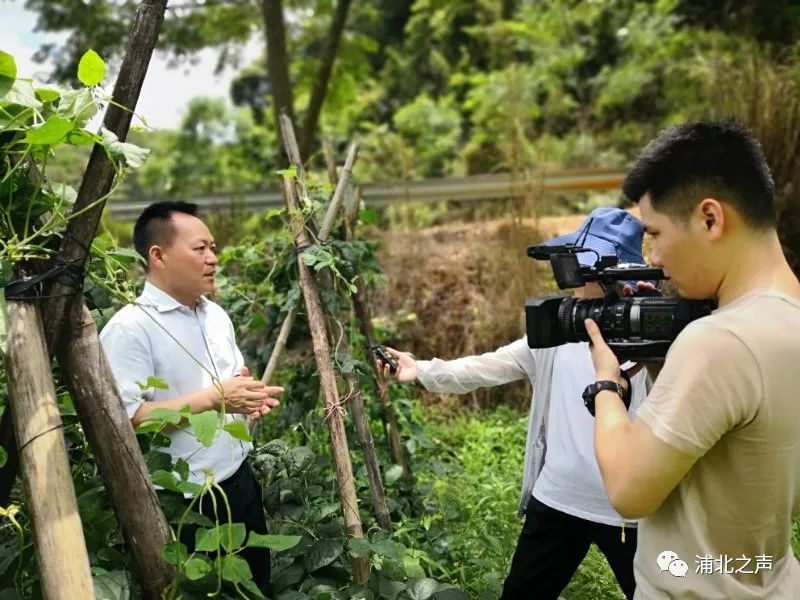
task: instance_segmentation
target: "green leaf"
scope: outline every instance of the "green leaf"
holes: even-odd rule
[[[361,538],[351,538],[347,544],[349,556],[357,558],[362,557],[369,556],[372,551],[372,547],[368,540]]]
[[[223,428],[223,430],[230,434],[233,438],[246,442],[251,442],[252,438],[245,422],[238,419],[228,423]]]
[[[243,523],[234,523],[230,524],[225,524],[209,529],[201,529],[196,531],[196,550],[211,552],[216,551],[219,546],[222,546],[226,551],[231,552],[242,547],[246,533],[245,527]]]
[[[197,580],[201,578],[212,571],[212,565],[206,560],[199,557],[192,557],[185,563],[184,567],[187,578],[191,580]]]
[[[288,178],[294,178],[297,174],[297,168],[293,165],[285,169],[274,171],[277,175]]]
[[[149,412],[144,420],[145,422],[150,421],[155,421],[167,423],[174,425],[178,425],[183,418],[184,418],[180,411],[174,409],[160,408],[155,408]]]
[[[129,582],[125,571],[114,571],[108,572],[99,568],[93,568],[93,579],[94,597],[98,600],[128,600],[132,597]]]
[[[381,597],[390,600],[396,600],[397,596],[407,587],[403,583],[389,579],[383,576],[379,576],[379,592]]]
[[[276,552],[284,551],[294,547],[302,540],[301,536],[261,534],[254,532],[250,532],[246,546],[253,547],[268,548]]]
[[[247,562],[238,556],[229,553],[222,558],[222,574],[223,578],[229,581],[237,583],[252,579],[252,572]]]
[[[6,451],[4,447],[0,446],[0,468],[1,468],[6,464],[8,457],[7,451]]]
[[[156,450],[150,450],[145,456],[145,461],[150,472],[155,472],[159,470],[167,471],[172,468],[172,459],[169,454]]]
[[[304,565],[307,571],[310,573],[320,568],[330,564],[342,554],[343,548],[341,542],[334,540],[325,539],[317,541],[313,544],[304,558]]]
[[[216,526],[208,529],[197,529],[195,532],[195,551],[214,552],[221,544],[221,531]]]
[[[78,67],[78,79],[85,85],[90,87],[98,84],[105,78],[106,66],[104,62],[98,54],[94,50],[90,49],[81,57]]]
[[[34,89],[32,85],[29,81],[24,81],[17,79],[0,103],[5,104],[15,104],[21,106],[38,110],[42,108],[42,103],[36,97]]]
[[[241,548],[244,542],[246,535],[245,525],[242,523],[228,523],[219,526],[221,530],[222,538],[222,545],[225,550],[229,552],[232,552]]]
[[[213,444],[218,424],[218,413],[212,410],[201,413],[189,415],[188,419],[192,429],[198,441],[205,447],[209,447]]]
[[[61,97],[61,91],[57,89],[53,88],[45,87],[39,87],[35,89],[35,94],[37,98],[43,102],[53,102]]]
[[[176,540],[173,540],[166,544],[161,553],[163,560],[169,564],[176,565],[187,560],[188,554],[186,546],[182,543]]]
[[[76,146],[81,146],[92,145],[100,139],[97,135],[91,133],[83,129],[75,129],[68,134],[65,141],[69,144]]]
[[[372,543],[372,550],[377,554],[386,557],[399,560],[402,553],[402,545],[389,539],[385,539]]]
[[[153,376],[149,376],[145,384],[146,388],[151,388],[165,390],[169,389],[169,387],[165,380]]]
[[[11,89],[17,76],[17,68],[14,59],[12,55],[2,51],[0,51],[0,98],[3,98]]]
[[[203,489],[202,485],[188,481],[178,481],[176,486],[178,491],[182,493],[193,495],[197,495]]]
[[[129,264],[138,263],[143,263],[143,260],[139,253],[132,249],[126,248],[117,248],[106,253],[123,263]]]
[[[441,584],[439,589],[433,596],[435,600],[469,600],[469,596],[462,590],[454,586],[447,584]]]
[[[402,467],[399,465],[394,465],[386,471],[385,478],[386,486],[391,485],[397,481],[402,475]]]
[[[176,492],[179,491],[178,486],[178,481],[173,473],[163,470],[157,470],[151,474],[151,478],[154,485],[159,486],[165,489]]]
[[[305,570],[301,564],[294,562],[285,568],[276,572],[272,577],[272,585],[274,592],[278,593],[282,592],[288,588],[294,586],[302,581],[305,574]]]
[[[240,587],[248,592],[248,598],[253,598],[262,599],[266,598],[261,592],[255,583],[251,580],[246,579],[239,582]]]
[[[63,93],[58,105],[58,114],[70,120],[79,125],[84,123],[93,117],[98,111],[97,104],[92,94],[90,89],[84,88],[77,90],[68,90]]]
[[[406,588],[405,593],[409,596],[410,600],[426,600],[439,590],[440,586],[439,582],[433,579],[427,578],[423,578],[409,581]]]
[[[180,458],[174,465],[174,469],[178,474],[183,481],[187,481],[189,477],[190,471],[188,462],[184,459]]]
[[[119,142],[117,135],[104,128],[101,131],[102,142],[112,157],[113,158],[133,168],[137,168],[142,166],[147,158],[150,151],[132,144]]]
[[[56,144],[65,138],[65,137],[74,127],[73,123],[57,115],[52,115],[45,123],[38,127],[27,131],[24,141],[32,144],[41,145],[52,145]]]
[[[74,203],[77,198],[77,191],[67,184],[55,182],[49,182],[49,184],[52,194],[57,198],[63,202],[70,205],[74,204]]]

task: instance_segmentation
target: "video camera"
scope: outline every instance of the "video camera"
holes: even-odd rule
[[[559,246],[537,245],[528,247],[528,256],[537,260],[550,260],[559,289],[578,288],[589,282],[599,282],[603,289],[604,299],[582,299],[561,295],[552,295],[528,299],[525,308],[528,345],[532,348],[554,347],[570,342],[590,341],[583,321],[589,317],[597,323],[604,338],[620,361],[663,361],[669,346],[683,328],[693,320],[709,314],[716,306],[712,300],[690,300],[674,297],[664,297],[656,290],[639,290],[631,297],[620,296],[616,283],[627,281],[660,281],[666,279],[662,269],[638,264],[618,264],[617,255],[601,256],[594,250],[571,244]],[[598,258],[592,267],[579,265],[578,253],[593,252]]]

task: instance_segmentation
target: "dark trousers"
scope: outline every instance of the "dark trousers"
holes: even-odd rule
[[[238,470],[230,477],[218,484],[224,491],[230,506],[232,522],[244,523],[247,532],[254,532],[267,535],[267,529],[260,485],[256,479],[248,462],[244,461]],[[270,570],[270,554],[267,548],[245,548],[237,554],[246,560],[252,573],[254,583],[265,596],[269,596]],[[222,524],[228,522],[228,514],[222,497],[217,490],[212,490],[216,500],[216,517],[210,494],[205,494],[193,508],[213,521]],[[181,539],[191,553],[194,548],[196,526],[189,525],[182,528]]]
[[[526,519],[513,558],[509,574],[504,583],[502,600],[530,599],[541,600],[556,600],[567,585],[588,551],[591,543],[595,543],[606,557],[622,590],[630,600],[633,596],[635,585],[633,570],[633,561],[637,540],[637,529],[625,528],[625,544],[621,540],[621,527],[599,524],[566,514],[531,498],[526,511]]]

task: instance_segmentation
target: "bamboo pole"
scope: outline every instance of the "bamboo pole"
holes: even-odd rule
[[[321,388],[325,399],[327,420],[331,437],[331,445],[345,526],[348,536],[355,538],[364,538],[360,517],[354,476],[348,446],[341,405],[335,377],[319,291],[313,276],[299,251],[297,261],[301,289],[304,298]],[[310,240],[305,228],[294,181],[284,177],[284,190],[293,232],[298,250],[310,246]],[[295,164],[295,157],[299,160],[293,128],[290,119],[282,114],[281,123],[284,143],[291,163]],[[362,586],[369,580],[369,561],[367,557],[358,557],[351,560],[354,581]]]
[[[374,360],[369,360],[375,377],[386,432],[391,452],[396,464],[400,465],[403,475],[408,476],[411,472],[407,456],[400,433],[396,415],[390,400],[388,385],[383,374],[377,366]],[[362,278],[356,282],[356,291],[352,297],[353,306],[366,347],[365,351],[368,358],[372,356],[371,348],[374,343],[374,335],[369,307],[366,296],[366,289]],[[360,188],[356,188],[356,197],[348,208],[344,222],[345,240],[349,241],[354,239],[360,201]]]
[[[24,485],[30,508],[36,554],[41,578],[43,596],[48,599],[66,599],[83,600],[95,598],[87,551],[70,470],[59,409],[39,313],[34,304],[20,301],[10,301],[7,306],[8,332],[5,362],[8,378],[8,387]]]

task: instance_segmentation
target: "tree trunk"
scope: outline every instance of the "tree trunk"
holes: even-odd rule
[[[294,112],[292,88],[289,72],[285,25],[283,14],[282,0],[262,0],[262,11],[267,49],[267,71],[270,84],[276,131],[279,137],[281,147],[286,147],[280,125],[280,114],[286,114],[293,122],[294,118]],[[282,154],[279,151],[279,163],[288,164]]]
[[[148,598],[156,599],[170,585],[175,575],[174,569],[160,558],[160,552],[172,538],[171,530],[159,503],[130,421],[124,408],[105,356],[101,348],[95,324],[88,309],[81,303],[74,306],[74,313],[70,315],[72,328],[66,332],[57,354],[69,390],[86,435],[94,451],[113,504],[124,538],[132,554],[135,570]]]
[[[324,51],[322,55],[306,113],[300,138],[300,155],[303,160],[308,160],[312,151],[318,121],[329,85],[333,66],[348,14],[351,0],[338,0],[330,28]]]
[[[24,485],[30,508],[35,548],[41,578],[43,597],[50,599],[69,599],[82,600],[94,597],[89,561],[72,480],[51,368],[38,311],[33,303],[12,301],[7,304],[8,330],[6,362],[10,407],[15,425]]]
[[[139,7],[113,93],[113,103],[109,103],[103,122],[104,127],[115,134],[121,142],[126,139],[132,117],[132,112],[135,108],[164,16],[167,0],[143,0]],[[59,254],[61,260],[78,268],[83,269],[105,205],[104,197],[110,192],[117,171],[102,145],[95,144],[80,186],[73,210],[73,215],[83,211],[78,218],[70,219],[65,232]],[[48,298],[42,310],[50,355],[53,355],[67,322],[69,307],[79,294],[80,286],[73,282],[55,281],[45,294]],[[114,104],[130,108],[125,110]]]

